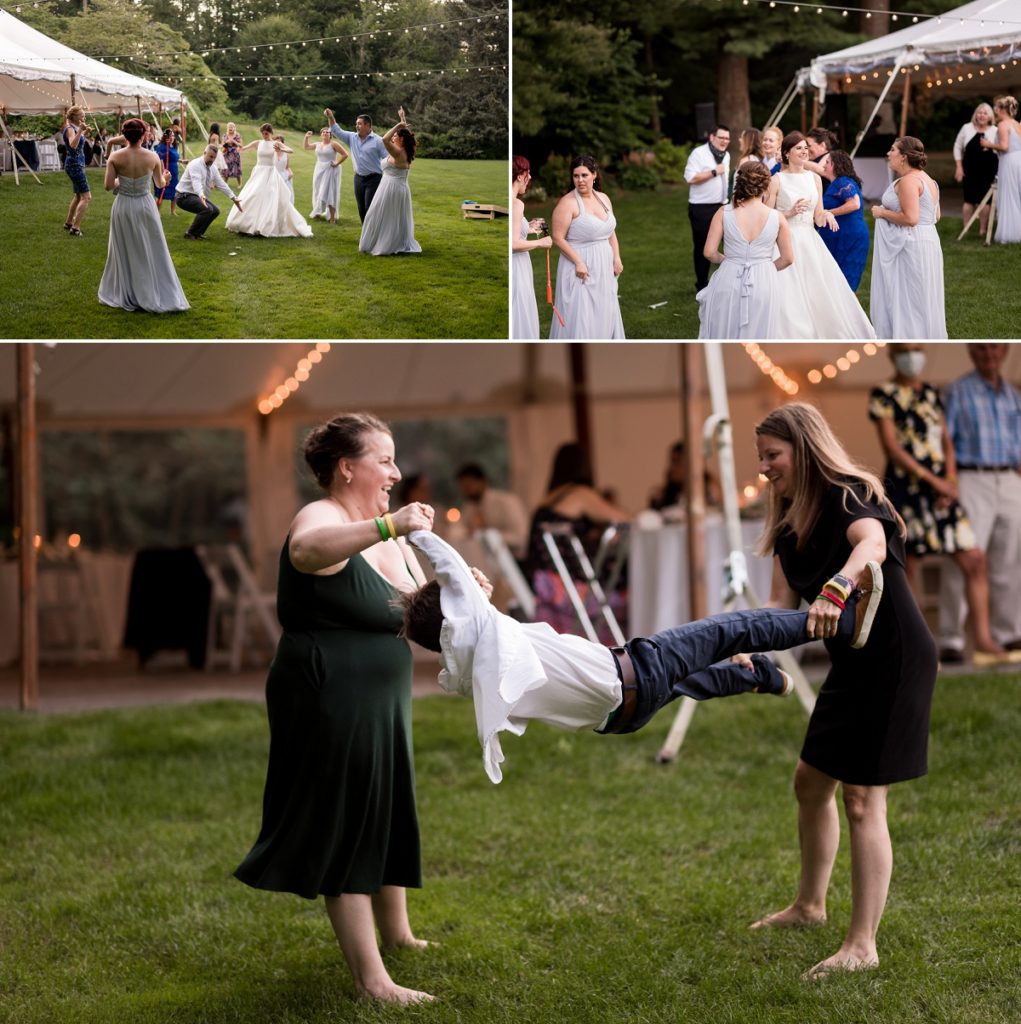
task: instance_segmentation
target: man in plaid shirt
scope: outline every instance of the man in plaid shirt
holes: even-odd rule
[[[1021,395],[1000,375],[1008,345],[984,343],[966,346],[976,370],[956,380],[945,390],[944,399],[947,427],[955,449],[958,474],[959,497],[975,531],[977,544],[986,551],[989,569],[991,628],[993,639],[1009,649],[1021,649],[1021,474]],[[964,644],[962,630],[965,608],[962,573],[946,561],[942,577],[940,609],[940,655],[943,662],[962,661]]]

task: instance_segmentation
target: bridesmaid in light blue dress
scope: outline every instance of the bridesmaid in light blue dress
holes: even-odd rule
[[[512,166],[513,215],[512,223],[518,223],[518,235],[512,241],[512,265],[511,269],[512,293],[512,326],[511,337],[515,339],[532,340],[540,338],[540,329],[532,266],[530,254],[533,249],[551,249],[552,239],[547,235],[530,242],[528,235],[541,228],[545,222],[537,221],[530,223],[524,215],[523,197],[531,180],[530,164],[525,157],[514,156]]]
[[[710,279],[708,287],[698,293],[700,325],[699,339],[777,339],[778,274],[793,262],[789,229],[785,220],[777,211],[766,206],[762,198],[769,189],[771,176],[764,163],[748,161],[739,168],[735,177],[733,205],[724,206],[714,216],[709,229],[704,254],[709,261],[721,265]],[[718,251],[722,239],[724,254]]]
[[[915,137],[902,137],[895,141],[888,155],[888,163],[896,179],[883,194],[881,205],[872,208],[875,223],[870,312],[877,339],[946,339],[943,263],[942,251],[936,225],[940,215],[938,185],[923,169],[927,160],[922,143]]]
[[[999,159],[997,182],[996,215],[997,219],[994,238],[997,243],[1021,243],[1021,125],[1016,119],[1018,111],[1018,100],[1012,96],[1001,96],[994,99],[994,115],[996,119],[997,138],[995,143],[982,138],[980,146],[998,151]]]
[[[140,143],[145,131],[145,124],[140,119],[129,119],[121,130],[129,145],[113,153],[108,160],[105,179],[105,190],[118,189],[111,210],[107,261],[99,287],[99,302],[109,306],[160,313],[186,310],[190,307],[182,289],[168,249],[152,188],[160,189],[169,182],[170,176],[155,153],[142,149]]]
[[[599,172],[592,156],[580,156],[573,159],[570,168],[575,189],[560,199],[553,215],[553,240],[562,252],[558,263],[555,308],[563,319],[554,314],[549,338],[562,340],[607,339],[624,339],[625,335],[618,300],[618,277],[623,270],[615,230],[616,224],[609,198],[596,190]]]
[[[402,106],[399,110],[400,121],[381,138],[390,156],[381,163],[382,179],[373,197],[363,223],[358,250],[375,256],[423,252],[414,235],[414,222],[411,195],[408,180],[410,165],[414,157],[417,144],[413,133],[407,124]]]

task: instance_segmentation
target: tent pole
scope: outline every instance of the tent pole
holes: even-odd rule
[[[38,710],[38,666],[39,662],[37,560],[35,544],[37,511],[37,440],[35,410],[34,344],[28,342],[17,345],[18,417],[17,471],[18,491],[20,622],[20,686],[19,705],[21,710]]]
[[[911,73],[909,69],[904,75],[904,85],[901,116],[899,136],[904,137],[907,133],[907,123],[910,100]]]
[[[24,165],[25,169],[35,179],[37,183],[42,184],[41,181],[15,146],[14,141],[3,118],[0,116],[0,127],[4,136],[11,148],[12,154],[12,165],[15,177],[16,184],[20,186],[20,180],[18,172],[18,160]]]
[[[70,77],[70,81],[71,97],[70,101],[71,103],[71,107],[75,105],[76,83],[76,76],[73,72]]]
[[[763,126],[763,130],[768,127],[778,124],[784,113],[785,113],[797,92],[798,75],[796,74],[782,95],[780,100],[774,108]]]
[[[884,101],[891,88],[902,63],[906,60],[907,54],[905,49],[897,58],[892,72],[884,86],[865,124],[860,130],[856,136],[855,146],[849,155],[853,158],[877,114],[879,107]]]
[[[586,357],[586,345],[572,342],[567,345],[572,391],[572,403],[574,416],[575,436],[578,443],[588,455],[590,464],[595,460],[593,458]]]
[[[811,127],[814,129],[818,126],[819,112],[818,90],[813,90]]]

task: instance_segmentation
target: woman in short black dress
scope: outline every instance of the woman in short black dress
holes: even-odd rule
[[[886,817],[887,786],[926,774],[929,718],[937,665],[935,646],[905,576],[904,527],[877,477],[853,463],[816,408],[800,402],[774,409],[756,428],[760,472],[770,481],[770,494],[763,548],[775,552],[771,607],[797,607],[802,599],[810,603],[809,635],[828,640],[834,636],[841,608],[825,592],[839,600],[844,583],[868,591],[878,582],[883,592],[867,644],[860,651],[827,642],[832,668],[818,695],[795,775],[802,863],[799,891],[792,905],[757,922],[752,927],[809,925],[825,921],[827,888],[839,841],[839,819],[834,795],[841,784],[850,834],[852,878],[852,912],[848,933],[837,952],[814,966],[807,975],[818,978],[833,971],[877,966],[876,935],[886,900],[892,867],[892,852]]]

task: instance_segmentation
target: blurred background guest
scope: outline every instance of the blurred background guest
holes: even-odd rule
[[[763,152],[762,161],[773,176],[782,168],[780,149],[783,139],[783,132],[778,126],[769,126],[762,133],[762,148]]]
[[[163,133],[160,143],[155,148],[156,154],[169,174],[169,181],[163,190],[156,189],[157,202],[169,201],[171,215],[176,216],[177,211],[176,190],[179,179],[179,158],[178,151],[174,145],[174,131],[168,127]]]
[[[538,313],[530,254],[533,249],[551,250],[553,240],[548,234],[530,242],[528,235],[541,230],[545,223],[540,219],[529,221],[525,218],[523,197],[531,181],[530,163],[525,157],[515,156],[512,163],[512,183],[513,201],[512,232],[518,226],[512,238],[512,338],[517,339],[538,339],[540,335]]]
[[[514,493],[491,487],[487,474],[481,465],[473,462],[462,465],[456,475],[457,487],[462,499],[463,522],[470,532],[491,528],[498,531],[516,559],[524,557],[529,529],[527,512],[521,499]]]
[[[875,423],[886,458],[885,479],[888,496],[906,524],[906,570],[909,582],[915,585],[919,558],[929,554],[949,554],[965,576],[968,607],[971,613],[976,649],[975,664],[993,664],[1006,659],[1006,650],[993,640],[990,632],[988,575],[985,551],[978,546],[970,521],[959,503],[955,452],[948,432],[938,389],[921,378],[926,360],[924,345],[916,343],[892,343],[887,350],[895,369],[894,379],[871,390],[868,417]]]
[[[960,500],[974,529],[978,546],[986,552],[989,576],[991,633],[995,641],[1010,650],[1021,649],[1021,509],[1021,394],[1004,379],[1001,370],[1008,350],[1005,344],[979,343],[966,346],[975,370],[953,382],[943,391],[947,425],[956,455]],[[940,653],[943,661],[962,660],[964,607],[961,575],[955,571],[942,573],[940,608]]]
[[[996,132],[993,108],[987,103],[981,103],[976,107],[971,120],[962,126],[954,142],[953,153],[955,164],[954,180],[962,185],[963,200],[962,211],[963,221],[966,225],[974,213],[976,207],[987,194],[997,174],[998,161],[995,153],[980,144],[984,138],[991,142],[996,142]],[[979,222],[981,236],[986,234],[990,206],[986,204],[981,213]]]
[[[63,227],[73,236],[81,238],[80,224],[91,200],[91,192],[85,173],[85,144],[89,129],[85,123],[84,111],[81,107],[73,106],[67,110],[62,136],[65,153],[63,168],[65,172],[71,180],[73,195]]]
[[[739,155],[731,184],[733,193],[733,184],[736,179],[737,169],[747,162],[764,162],[764,154],[762,134],[757,128],[746,128],[741,131],[739,138]]]
[[[982,147],[997,151],[999,155],[996,224],[994,240],[999,243],[1010,243],[1021,242],[1021,124],[1016,120],[1018,112],[1018,100],[1012,96],[1000,96],[995,99],[993,107],[996,120],[996,142],[990,142],[984,138],[979,141]]]
[[[850,156],[842,150],[834,150],[824,155],[821,161],[822,175],[827,184],[823,196],[823,206],[836,217],[838,230],[834,231],[825,226],[818,229],[820,236],[833,256],[852,290],[857,290],[867,261],[870,244],[870,236],[864,216],[864,203],[861,190],[862,183],[856,172]]]
[[[685,442],[677,441],[669,450],[667,470],[663,483],[655,488],[650,498],[649,506],[657,510],[682,505],[685,499],[686,471]],[[720,484],[708,467],[704,472],[704,481],[706,500],[709,504],[718,505],[722,503]]]
[[[234,122],[228,122],[223,141],[223,153],[227,171],[222,175],[227,181],[236,177],[239,187],[242,183],[241,149],[244,140],[238,131]]]
[[[542,531],[545,525],[567,524],[578,537],[590,558],[595,554],[606,525],[629,521],[629,514],[605,499],[595,486],[587,451],[575,441],[560,446],[555,454],[546,493],[533,513],[530,530],[528,555],[532,586],[536,599],[535,620],[549,623],[560,633],[579,633],[580,626],[564,584],[557,572],[543,538]],[[603,643],[613,643],[587,584],[579,582],[577,588]],[[625,632],[627,605],[626,589],[621,588],[608,595],[610,606]],[[574,580],[582,580],[581,569],[568,551],[565,559]]]

